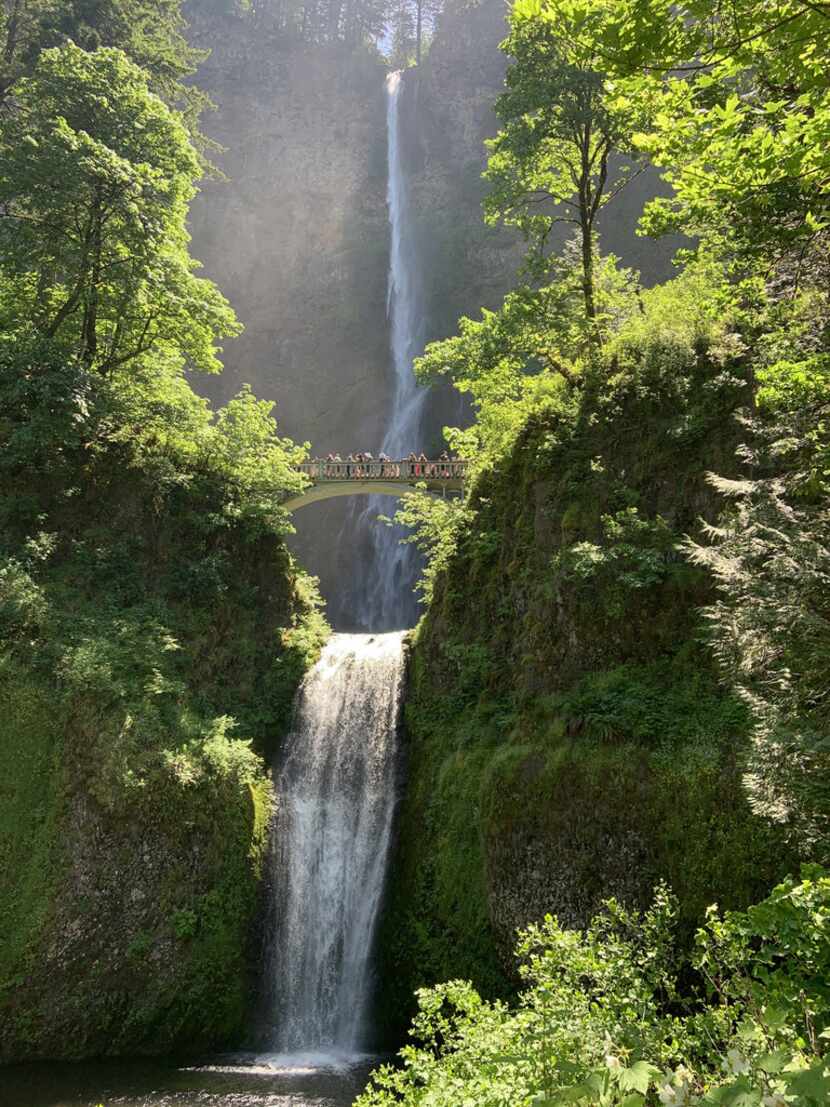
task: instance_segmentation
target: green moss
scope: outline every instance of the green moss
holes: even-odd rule
[[[31,954],[47,924],[61,856],[57,827],[62,808],[62,774],[59,760],[61,745],[53,707],[30,681],[26,672],[7,656],[0,659],[0,865],[0,1004],[3,995],[21,983]]]
[[[741,761],[750,729],[745,708],[721,687],[704,643],[698,610],[712,594],[706,576],[682,562],[676,543],[720,507],[704,477],[709,468],[728,473],[736,437],[730,409],[740,395],[740,381],[702,358],[678,371],[659,360],[588,385],[575,413],[544,409],[531,417],[509,455],[481,478],[470,499],[471,516],[444,573],[435,581],[433,602],[416,633],[405,713],[409,738],[409,782],[380,941],[390,1024],[403,1029],[412,1012],[411,993],[418,987],[457,977],[470,977],[487,996],[510,994],[516,984],[512,953],[515,929],[551,912],[569,926],[582,926],[609,896],[644,907],[657,881],[668,880],[679,898],[682,930],[688,939],[710,903],[744,908],[797,863],[778,829],[752,814],[743,792]]]
[[[666,879],[679,897],[681,930],[689,939],[711,901],[729,908],[746,906],[796,861],[775,829],[751,814],[742,792],[738,752],[747,738],[745,710],[694,665],[695,657],[590,675],[567,694],[525,700],[520,708],[484,695],[475,706],[434,699],[429,676],[416,649],[407,713],[410,742],[410,789],[403,806],[399,844],[381,936],[387,1017],[401,1029],[411,1013],[411,992],[447,978],[470,978],[488,996],[509,995],[516,984],[511,956],[513,929],[551,911],[569,925],[582,925],[609,895],[644,907],[656,882]]]
[[[128,774],[116,789],[111,778],[100,803],[88,790],[101,737],[117,742],[119,713],[86,711],[69,719],[42,674],[6,662],[0,670],[4,726],[0,765],[10,793],[0,825],[0,911],[4,940],[0,949],[0,1054],[9,1059],[28,1056],[84,1057],[93,1054],[212,1048],[238,1042],[249,1008],[247,949],[250,924],[255,912],[271,807],[271,791],[260,761],[247,746],[217,731],[201,745],[171,757],[160,750],[140,781]],[[83,743],[77,728],[93,719],[102,731]]]
[[[0,768],[0,1061],[228,1047],[241,1041],[250,1004],[249,950],[272,799],[266,764],[287,723],[295,688],[326,634],[312,583],[294,566],[279,534],[263,527],[262,518],[224,509],[227,487],[222,476],[159,490],[151,466],[124,473],[103,457],[95,473],[82,473],[71,496],[61,484],[41,489],[38,533],[28,516],[0,533]]]

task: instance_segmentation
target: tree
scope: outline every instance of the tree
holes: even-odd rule
[[[699,251],[722,268],[723,295],[741,312],[757,382],[755,409],[744,419],[748,437],[741,454],[749,465],[744,480],[711,479],[730,505],[717,526],[708,529],[708,544],[688,543],[692,559],[712,572],[719,598],[706,611],[713,646],[726,678],[750,705],[755,725],[746,763],[747,796],[757,813],[788,825],[802,847],[823,848],[830,823],[830,723],[826,703],[826,676],[830,651],[830,523],[827,508],[830,474],[828,423],[830,311],[827,293],[830,261],[830,83],[828,79],[830,5],[804,0],[730,0],[716,5],[700,0],[621,0],[609,11],[603,0],[592,4],[606,15],[593,45],[601,52],[616,96],[649,108],[650,122],[634,140],[661,167],[674,192],[670,198],[650,201],[641,224],[647,232],[683,231],[700,239]]]
[[[404,68],[410,65],[416,48],[415,27],[412,5],[410,0],[393,0],[388,21],[390,49],[389,56],[391,65],[396,68]]]
[[[192,133],[196,134],[196,120],[207,98],[184,80],[194,72],[204,53],[189,46],[183,35],[185,23],[181,13],[182,0],[4,0],[5,18],[0,25],[0,105],[8,95],[17,78],[32,73],[41,51],[71,41],[88,51],[108,46],[121,49],[148,74],[151,87],[169,103],[183,108]]]
[[[483,465],[510,445],[530,413],[544,403],[567,403],[563,395],[581,382],[587,338],[595,326],[615,330],[623,319],[639,312],[636,278],[631,271],[619,268],[613,256],[598,260],[595,276],[595,319],[587,320],[584,309],[580,241],[571,241],[549,267],[550,282],[540,287],[524,285],[511,292],[497,311],[483,309],[479,320],[462,317],[457,335],[428,345],[423,357],[415,361],[415,373],[424,384],[440,376],[450,377],[458,390],[471,398],[477,421],[468,431],[450,431],[454,447],[476,465]]]
[[[671,198],[654,200],[647,206],[644,227],[650,234],[681,230],[701,238],[706,247],[742,267],[767,273],[783,260],[792,268],[795,282],[814,247],[827,239],[830,209],[830,4],[813,0],[729,0],[715,5],[705,0],[671,3],[667,0],[620,0],[606,16],[597,46],[621,96],[653,106],[653,121],[635,140],[663,169],[675,192]],[[593,5],[606,11],[605,0],[595,0]]]
[[[749,704],[756,724],[747,761],[746,780],[750,802],[759,815],[788,826],[799,846],[826,858],[830,823],[830,706],[826,697],[830,657],[830,355],[799,350],[804,336],[790,323],[785,337],[794,360],[781,360],[760,371],[755,413],[746,421],[750,437],[743,451],[753,474],[739,481],[710,478],[732,505],[718,526],[708,528],[708,544],[687,543],[692,559],[710,570],[718,587],[718,600],[706,610],[713,645],[725,676]],[[806,310],[818,315],[822,309],[812,300]],[[826,306],[823,323],[830,325]]]
[[[433,31],[436,19],[441,8],[441,0],[414,0],[415,12],[415,19],[416,65],[421,65],[426,36]]]
[[[390,62],[398,68],[404,68],[412,64],[421,65],[425,46],[434,28],[436,20],[442,6],[442,0],[392,0],[388,15],[388,31],[390,38]]]
[[[106,374],[153,351],[206,371],[218,371],[216,340],[239,330],[231,308],[211,282],[196,278],[187,247],[186,215],[202,165],[180,117],[149,91],[147,76],[118,50],[102,49],[90,54],[71,44],[42,52],[31,77],[16,82],[14,111],[0,118],[0,252],[3,280],[0,313],[7,337],[27,334],[57,345],[89,367]]]
[[[536,276],[546,273],[550,234],[558,223],[574,224],[579,227],[585,316],[592,321],[597,317],[595,278],[596,226],[600,211],[623,189],[633,175],[629,162],[612,163],[613,154],[632,154],[631,136],[635,121],[631,107],[607,91],[602,57],[593,41],[605,18],[605,4],[577,0],[518,0],[511,13],[510,32],[503,48],[515,60],[506,77],[507,90],[497,101],[497,112],[504,127],[490,144],[491,154],[485,176],[493,187],[484,205],[488,219],[518,225],[530,244],[529,267]]]
[[[258,27],[277,37],[284,43],[298,42],[319,45],[344,43],[354,46],[370,46],[374,48],[387,31],[391,16],[391,0],[263,0],[255,5],[245,0],[211,0],[212,5],[224,11],[230,9],[254,21]]]
[[[344,41],[353,44],[374,43],[381,37],[385,29],[388,15],[388,0],[344,0],[340,22],[340,35]]]

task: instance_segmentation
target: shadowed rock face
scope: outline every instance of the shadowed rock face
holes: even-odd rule
[[[321,452],[373,449],[389,403],[386,298],[388,251],[384,69],[379,58],[341,48],[287,50],[255,16],[214,16],[197,9],[190,12],[192,41],[212,50],[197,78],[218,106],[205,120],[206,131],[226,149],[215,159],[228,179],[206,182],[192,212],[193,251],[233,303],[246,332],[226,347],[224,375],[194,382],[209,397],[223,403],[247,381],[259,397],[276,401],[281,431]],[[353,506],[346,502],[317,507],[300,521],[296,547],[303,561],[322,578],[323,591],[334,600],[328,614],[336,626],[349,625],[336,581],[349,579],[354,561]]]
[[[193,44],[212,49],[197,78],[219,107],[204,120],[207,132],[226,149],[216,159],[228,180],[206,182],[192,212],[193,251],[233,303],[247,331],[226,347],[224,376],[195,382],[212,400],[225,401],[248,381],[260,397],[277,400],[281,431],[321,452],[368,449],[377,454],[388,418],[393,382],[386,309],[389,241],[386,201],[386,111],[382,60],[343,47],[288,49],[258,15],[211,15],[195,5],[190,14]],[[492,106],[503,80],[506,60],[497,49],[505,30],[503,0],[484,0],[480,6],[462,10],[451,0],[421,71],[407,71],[401,124],[421,256],[414,259],[427,316],[424,330],[429,339],[451,335],[459,316],[497,305],[515,280],[523,251],[514,233],[482,225],[484,140],[497,129]],[[346,502],[316,506],[297,520],[296,550],[308,569],[319,576],[334,627],[345,630],[372,630],[355,621],[371,551],[353,503]],[[630,230],[645,193],[654,191],[654,178],[639,181],[607,217],[603,246],[643,269],[646,282],[665,276],[670,250],[636,239]],[[464,420],[463,408],[454,392],[438,388],[425,418],[424,449],[434,452],[443,425]]]
[[[207,132],[226,149],[216,159],[228,180],[206,182],[191,215],[194,252],[233,303],[246,329],[243,336],[226,347],[224,375],[202,386],[211,397],[224,402],[248,381],[261,396],[278,401],[283,430],[322,449],[354,447],[355,437],[382,423],[385,398],[383,388],[388,346],[385,322],[387,232],[383,70],[378,60],[340,48],[290,51],[271,41],[254,18],[200,18],[192,23],[192,39],[212,50],[198,78],[219,108],[205,118]]]

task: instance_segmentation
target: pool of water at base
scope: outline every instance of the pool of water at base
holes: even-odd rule
[[[286,1057],[270,1054],[233,1054],[194,1065],[142,1061],[65,1064],[37,1064],[0,1068],[0,1107],[190,1107],[349,1107],[365,1087],[369,1074],[383,1059],[369,1056],[342,1058],[311,1056]]]

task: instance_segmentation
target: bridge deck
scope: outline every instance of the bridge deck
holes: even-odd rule
[[[313,503],[344,496],[365,495],[386,495],[399,497],[419,485],[425,486],[428,493],[438,496],[462,492],[468,463],[459,461],[373,461],[367,462],[345,461],[333,462],[318,459],[300,465],[300,470],[313,481],[312,485],[301,494],[285,502],[282,506],[290,512]]]
[[[300,465],[300,471],[315,481],[356,481],[375,480],[390,481],[411,484],[423,481],[450,481],[463,482],[467,469],[467,462],[458,460],[390,461],[375,460],[369,461],[329,461],[321,459],[315,459]]]

